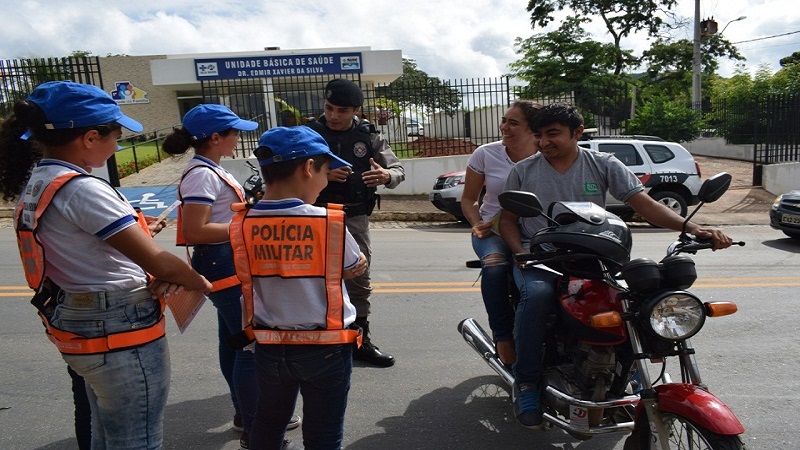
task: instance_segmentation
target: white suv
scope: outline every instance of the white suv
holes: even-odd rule
[[[613,154],[637,175],[651,197],[664,204],[678,214],[685,217],[690,206],[698,203],[697,195],[701,184],[699,167],[690,153],[679,144],[665,141],[658,137],[637,135],[629,136],[595,136],[591,134],[584,134],[584,140],[578,142],[579,146],[592,150]],[[607,200],[607,209],[626,220],[633,216],[633,209],[609,196]]]

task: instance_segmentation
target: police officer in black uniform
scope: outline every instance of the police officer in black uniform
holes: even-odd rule
[[[345,205],[346,225],[370,263],[371,261],[371,246],[369,230],[369,216],[379,199],[376,193],[378,185],[393,189],[405,179],[404,168],[382,135],[371,122],[359,119],[364,94],[357,84],[347,79],[333,79],[325,87],[324,114],[315,121],[306,124],[324,137],[333,153],[352,164],[352,168],[333,169],[328,176],[329,184],[319,195],[316,203],[339,203]],[[356,308],[356,322],[364,331],[363,346],[354,352],[354,359],[385,367],[392,366],[396,360],[390,354],[381,351],[371,342],[369,324],[371,283],[369,267],[364,274],[356,278],[345,281],[350,300]]]

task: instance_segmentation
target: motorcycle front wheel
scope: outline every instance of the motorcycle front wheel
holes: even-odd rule
[[[721,435],[713,433],[681,416],[669,413],[662,413],[669,436],[669,449],[674,450],[745,450],[746,448],[739,436]],[[635,430],[627,439],[624,446],[624,450],[661,450],[661,446],[657,444],[656,436],[650,433],[650,429],[646,414],[640,414]]]

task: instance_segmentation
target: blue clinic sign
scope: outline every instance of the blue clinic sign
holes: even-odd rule
[[[274,56],[258,56],[231,58],[201,59],[195,59],[196,76],[198,80],[277,77],[355,73],[362,73],[363,69],[361,53],[333,53],[329,54],[320,54],[298,55],[291,54]]]

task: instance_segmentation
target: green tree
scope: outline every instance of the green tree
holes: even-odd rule
[[[640,78],[641,93],[639,98],[646,100],[653,95],[658,96],[666,93],[676,99],[683,98],[686,102],[690,102],[690,93],[692,81],[693,43],[689,39],[674,40],[659,38],[642,55],[642,64],[646,66],[644,76]],[[725,58],[742,61],[744,57],[740,54],[737,48],[719,35],[712,35],[702,41],[701,48],[703,75],[705,77],[704,84],[713,76],[719,66],[718,59]],[[704,103],[708,103],[709,93],[704,91]]]
[[[616,52],[612,44],[605,44],[591,40],[587,32],[581,28],[582,19],[568,17],[557,30],[542,34],[537,34],[525,39],[519,38],[515,40],[516,53],[522,57],[509,65],[511,75],[528,83],[531,88],[537,90],[549,90],[557,92],[568,92],[588,79],[599,74],[606,74],[615,68]],[[629,50],[626,55],[631,56]]]
[[[648,36],[656,37],[664,26],[670,26],[661,16],[671,16],[670,10],[677,4],[677,0],[653,0],[649,1],[631,0],[530,0],[527,9],[531,14],[531,24],[534,30],[538,28],[544,28],[556,19],[555,12],[568,11],[568,20],[583,22],[594,21],[593,17],[599,18],[606,28],[613,41],[614,57],[614,74],[619,75],[623,73],[624,68],[631,63],[628,52],[622,49],[622,39],[628,37],[634,33],[642,31],[646,32]]]
[[[664,95],[653,97],[637,108],[635,116],[627,124],[627,132],[633,134],[642,134],[655,135],[669,141],[689,141],[699,134],[702,128],[702,119],[699,112],[693,111],[685,102],[677,101],[670,97]]]
[[[436,77],[431,77],[425,72],[419,69],[415,60],[403,58],[403,75],[388,85],[376,87],[376,96],[383,97],[387,100],[396,102],[400,110],[411,109],[422,109],[425,115],[437,112],[443,112],[451,116],[457,111],[462,102],[461,94],[458,89],[451,87],[449,81],[443,81]]]
[[[627,77],[610,73],[616,65],[617,52],[612,44],[593,41],[581,27],[584,20],[579,18],[567,18],[556,31],[534,35],[526,39],[517,38],[515,43],[520,59],[510,64],[511,75],[527,83],[526,87],[516,90],[516,96],[547,102],[559,99],[575,104],[581,111],[588,122],[594,122],[594,115],[610,118],[612,127],[617,128],[623,119],[627,118],[630,110]],[[632,58],[631,51],[625,51],[626,60]]]

